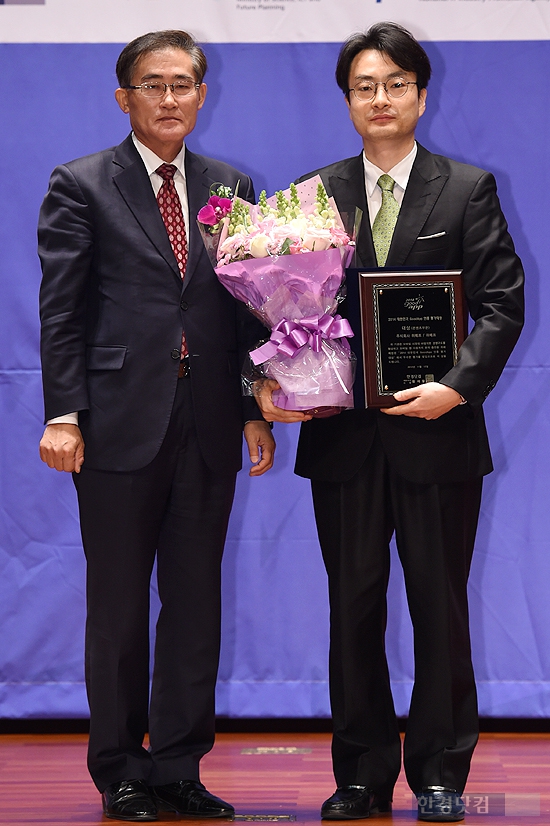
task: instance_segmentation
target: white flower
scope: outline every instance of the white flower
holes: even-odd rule
[[[262,258],[268,256],[268,245],[270,244],[270,240],[268,236],[264,234],[257,234],[250,242],[249,253],[255,258]]]
[[[290,229],[291,232],[289,234],[295,235],[302,238],[307,231],[309,225],[308,220],[303,214],[296,218],[289,221],[287,225]]]
[[[332,241],[330,234],[327,230],[311,227],[306,230],[302,242],[305,248],[311,251],[327,250],[331,245]]]

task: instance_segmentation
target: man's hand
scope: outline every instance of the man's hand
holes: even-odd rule
[[[280,385],[274,380],[266,379],[255,382],[254,389],[254,394],[259,408],[265,420],[269,422],[279,422],[286,423],[301,422],[310,420],[312,416],[300,411],[285,410],[274,405],[272,399],[272,394],[274,390],[280,389]]]
[[[253,465],[249,472],[250,476],[260,476],[273,466],[275,447],[275,442],[268,424],[263,421],[248,421],[244,427],[244,435],[247,443],[250,459]]]
[[[77,425],[69,424],[48,424],[39,445],[40,457],[50,468],[54,468],[59,471],[74,472],[79,473],[84,460],[84,443],[80,429]]]
[[[413,388],[396,392],[393,397],[400,402],[408,402],[391,408],[383,408],[382,411],[388,415],[402,415],[430,420],[437,419],[461,403],[461,396],[457,391],[445,385],[435,382],[429,382]]]

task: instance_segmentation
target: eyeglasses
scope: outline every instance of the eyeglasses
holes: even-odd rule
[[[368,102],[373,100],[377,93],[377,87],[382,86],[386,94],[392,98],[402,98],[407,92],[409,86],[413,85],[418,86],[417,82],[409,81],[405,81],[403,78],[397,77],[384,82],[361,81],[352,88],[348,89],[348,95],[351,91],[357,99],[361,101]]]
[[[190,81],[179,81],[174,83],[168,84],[160,82],[148,83],[137,85],[130,85],[122,88],[140,90],[141,94],[147,97],[163,97],[169,88],[175,97],[185,97],[190,95],[196,90],[200,89],[201,84]]]

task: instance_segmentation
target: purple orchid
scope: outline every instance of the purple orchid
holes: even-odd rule
[[[220,219],[221,219],[231,212],[232,204],[231,199],[217,196],[218,195],[214,195],[209,198],[208,204],[212,206],[216,212]]]
[[[210,203],[210,198],[209,202],[198,211],[197,220],[201,223],[208,226],[213,226],[218,223],[220,219],[216,213],[215,209]]]
[[[208,226],[213,226],[220,222],[225,216],[231,212],[232,204],[231,199],[222,197],[216,195],[212,195],[205,206],[201,208],[197,217],[199,222]]]

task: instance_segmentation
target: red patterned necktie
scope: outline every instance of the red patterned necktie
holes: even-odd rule
[[[188,250],[185,226],[181,202],[176,189],[173,178],[177,169],[175,165],[165,163],[158,167],[156,171],[163,181],[157,196],[157,202],[182,278],[184,277],[188,256]],[[189,354],[187,348],[184,332],[182,333],[181,354],[182,359]]]

